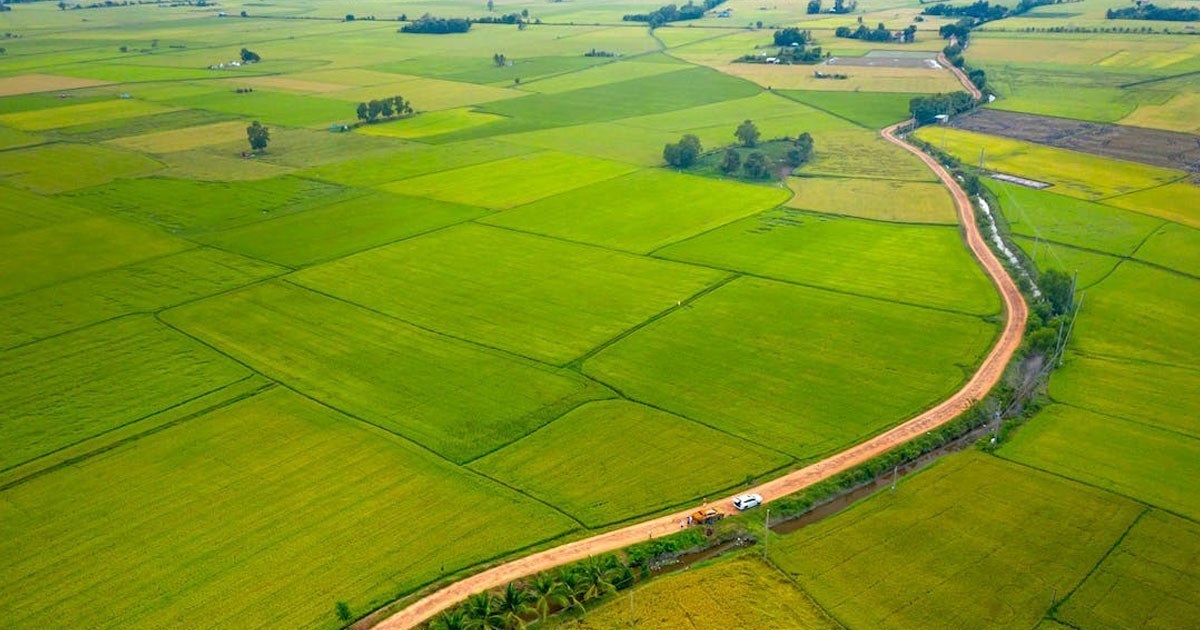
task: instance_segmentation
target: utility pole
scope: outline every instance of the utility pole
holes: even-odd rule
[[[764,560],[768,559],[768,548],[770,532],[769,523],[770,508],[768,506],[766,509],[764,523],[764,539],[763,556]]]
[[[1074,323],[1078,315],[1079,310],[1081,310],[1085,295],[1086,294],[1081,294],[1078,303],[1073,310],[1071,319],[1067,328],[1067,332],[1063,340],[1063,351],[1059,358],[1059,365],[1061,368],[1065,355],[1065,347],[1073,330]]]

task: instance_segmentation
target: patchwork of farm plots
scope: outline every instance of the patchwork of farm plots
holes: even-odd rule
[[[729,61],[772,41],[769,29],[645,28],[592,24],[646,7],[617,2],[528,5],[547,25],[476,25],[464,36],[408,36],[387,22],[275,19],[269,17],[332,17],[329,7],[244,5],[260,19],[215,19],[216,8],[131,7],[70,11],[36,2],[14,10],[35,19],[7,48],[0,87],[0,440],[1,616],[14,628],[60,625],[280,625],[339,627],[338,601],[358,616],[461,571],[556,540],[688,505],[842,449],[932,406],[963,383],[994,341],[1000,300],[962,243],[951,198],[917,158],[877,137],[877,128],[906,117],[909,97],[959,85],[945,70],[850,67],[845,84],[812,79],[810,67],[761,67]],[[1153,556],[1155,539],[1191,528],[1200,508],[1187,490],[1197,430],[1161,392],[1193,381],[1197,215],[1178,203],[1182,174],[940,129],[927,140],[968,156],[986,143],[989,165],[1057,184],[1047,193],[994,184],[1014,234],[1042,245],[1034,259],[1068,270],[1087,261],[1089,291],[1066,370],[1052,383],[1053,408],[994,458],[969,455],[904,484],[903,500],[873,499],[853,524],[793,536],[775,560],[818,599],[820,606],[774,568],[746,559],[690,573],[681,598],[646,587],[646,626],[714,609],[713,592],[771,594],[774,605],[737,611],[737,623],[765,625],[802,618],[821,628],[838,621],[901,625],[1007,611],[1012,622],[1042,617],[1000,606],[1065,593],[1099,562],[1096,573],[1057,614],[1064,622],[1153,613],[1105,608],[1098,588],[1169,591],[1172,582],[1147,582],[1136,559]],[[766,140],[812,133],[814,158],[780,182],[746,183],[665,169],[662,145],[694,133],[709,151],[733,144],[736,125],[752,118]],[[978,607],[914,611],[888,591],[865,592],[856,581],[870,568],[899,562],[916,547],[927,599],[1059,553],[1038,581],[1001,579]],[[1002,548],[973,534],[973,519],[986,518],[996,539],[1012,540],[1020,529],[1005,515],[1033,513],[1051,537]],[[403,95],[417,115],[354,127],[358,102]],[[910,536],[843,562],[855,544],[902,518],[912,523]],[[1089,391],[1114,373],[1161,409]],[[1084,460],[1060,457],[1069,425],[1094,427]],[[256,119],[271,129],[268,149],[249,152],[244,128]],[[245,46],[263,55],[259,63],[213,70]],[[1040,468],[1167,509],[1146,511],[1132,500],[1025,468]],[[937,562],[950,556],[963,580],[938,584]],[[919,49],[940,49],[933,23],[924,25]],[[1164,456],[1152,462],[1124,456],[1145,444]],[[950,515],[944,528],[926,521],[931,504]],[[601,609],[585,623],[604,628],[616,612]],[[476,8],[453,2],[437,9],[476,16]],[[864,42],[838,43],[839,54],[862,54]],[[1157,485],[1153,476],[1170,467],[1177,479]],[[1143,115],[1165,120],[1180,113],[1145,109]],[[1094,466],[1109,452],[1121,463]]]

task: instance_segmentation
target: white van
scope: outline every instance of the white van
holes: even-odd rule
[[[733,498],[733,505],[739,510],[746,510],[760,505],[764,502],[762,496],[758,494],[746,494]]]

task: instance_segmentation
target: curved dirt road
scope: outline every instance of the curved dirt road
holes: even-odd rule
[[[986,244],[976,224],[969,198],[949,173],[938,162],[895,137],[896,130],[907,123],[899,123],[880,132],[885,139],[915,154],[936,174],[952,193],[969,248],[1000,292],[1004,304],[1005,324],[998,341],[969,381],[945,401],[890,430],[833,456],[746,491],[761,494],[767,502],[795,492],[837,474],[898,446],[917,436],[952,420],[976,401],[982,399],[1000,379],[1009,361],[1021,342],[1028,311],[1020,291]],[[378,624],[375,628],[396,629],[413,628],[471,595],[538,572],[632,545],[654,537],[667,535],[680,531],[679,522],[696,509],[688,509],[569,543],[508,562],[463,579],[427,595]],[[733,512],[732,497],[712,503],[726,512]]]

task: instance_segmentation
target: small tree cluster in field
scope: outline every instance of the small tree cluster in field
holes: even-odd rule
[[[818,14],[821,12],[822,6],[821,0],[810,0],[807,5],[806,10],[806,14]]]
[[[846,14],[854,12],[857,8],[857,4],[856,0],[851,0],[849,3],[844,0],[835,0],[833,7],[831,12],[837,14]]]
[[[253,151],[262,151],[266,149],[270,139],[269,129],[256,120],[247,128],[248,143]]]
[[[962,17],[956,23],[943,25],[939,29],[939,35],[945,39],[953,38],[960,44],[964,44],[969,36],[971,29],[982,24],[1000,19],[1018,16],[1040,6],[1058,4],[1064,0],[1022,0],[1012,9],[998,5],[992,5],[985,0],[981,0],[969,5],[961,5],[939,4],[923,9],[922,14],[927,15],[949,17]]]
[[[498,53],[494,53],[493,58],[493,62],[496,67],[503,67],[508,64],[508,59],[504,54]]]
[[[789,27],[781,30],[776,30],[773,36],[774,45],[782,47],[785,46],[797,45],[804,46],[812,41],[811,32],[793,27]]]
[[[472,21],[477,23],[498,24],[516,24],[520,26],[525,24],[528,20],[524,19],[529,15],[527,9],[523,14],[515,13],[511,13],[500,16],[487,16],[473,19]]]
[[[461,18],[436,18],[429,14],[425,15],[401,27],[400,32],[426,34],[441,34],[464,33],[470,29],[471,24],[469,20]]]
[[[242,48],[239,54],[243,63],[255,63],[261,61],[260,55],[246,48]]]
[[[665,23],[697,19],[703,17],[705,12],[725,2],[725,0],[705,0],[699,5],[690,0],[686,4],[679,6],[675,4],[665,5],[650,13],[624,15],[622,19],[626,21],[646,22],[650,24],[651,28],[655,28]]]
[[[682,136],[679,142],[665,145],[663,156],[668,165],[678,168],[686,168],[693,165],[702,152],[701,142],[697,136],[690,134]]]
[[[442,613],[428,623],[427,628],[434,630],[452,630],[466,628],[483,628],[499,630],[521,628],[534,619],[544,620],[553,610],[584,610],[584,605],[630,587],[635,583],[636,577],[631,564],[624,563],[615,555],[607,554],[553,571],[545,571],[519,581],[511,582],[498,591],[478,593],[457,606]]]
[[[756,125],[750,120],[745,120],[735,130],[734,135],[742,146],[752,148],[756,146],[761,135]]]
[[[861,24],[855,29],[843,26],[835,30],[835,37],[854,39],[873,42],[888,42],[896,40],[902,43],[910,43],[915,41],[916,25],[910,25],[901,31],[895,33],[881,22],[872,30]]]
[[[620,53],[605,51],[598,50],[594,48],[589,51],[584,53],[584,57],[593,57],[612,58],[619,57]]]
[[[970,94],[961,91],[947,94],[939,94],[928,96],[916,97],[910,100],[910,112],[915,120],[920,124],[926,124],[934,121],[938,115],[952,116],[972,108],[975,103]]]
[[[812,136],[805,132],[793,140],[786,139],[772,141],[765,144],[763,151],[754,151],[743,159],[741,153],[732,147],[725,150],[718,168],[725,175],[735,177],[740,175],[748,179],[757,180],[768,179],[776,172],[784,168],[792,170],[801,166],[811,159],[814,144]],[[746,121],[740,125],[736,134],[742,146],[748,148],[758,146],[758,131],[751,121]],[[754,139],[754,144],[747,144],[747,140]],[[768,156],[768,150],[776,157]]]
[[[367,123],[374,123],[381,117],[389,119],[398,116],[402,117],[412,114],[414,110],[409,102],[404,100],[400,95],[381,99],[358,103],[356,110],[356,117],[360,120]]]

